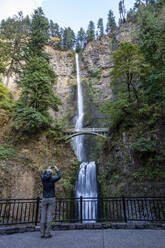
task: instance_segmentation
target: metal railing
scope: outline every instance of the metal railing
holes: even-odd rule
[[[56,198],[56,204],[54,222],[62,223],[87,222],[101,222],[118,221],[122,222],[133,221],[165,221],[165,197],[116,197],[94,198],[81,198]],[[41,199],[37,198],[35,199],[0,199],[0,225],[25,224],[35,224],[39,223],[40,219],[40,205]]]

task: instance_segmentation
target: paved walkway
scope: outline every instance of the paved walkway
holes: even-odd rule
[[[7,235],[0,235],[0,248],[165,248],[165,230],[114,230],[111,229],[107,230],[80,230],[58,231],[52,232],[53,237],[48,239],[40,239],[40,232],[30,232],[22,233]]]

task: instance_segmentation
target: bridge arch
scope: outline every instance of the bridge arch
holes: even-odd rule
[[[65,136],[65,140],[69,140],[74,137],[81,135],[90,135],[99,136],[103,138],[105,138],[108,132],[108,128],[82,128],[77,130],[73,129],[65,129],[64,132]]]
[[[100,134],[92,132],[79,132],[66,136],[66,140],[68,140],[74,137],[81,135],[90,135],[99,136],[103,138],[105,138],[105,135]]]

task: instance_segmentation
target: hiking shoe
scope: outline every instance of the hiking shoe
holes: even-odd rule
[[[51,238],[52,236],[50,233],[46,235],[45,234],[45,238]]]

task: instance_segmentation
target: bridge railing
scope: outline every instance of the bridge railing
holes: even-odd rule
[[[70,129],[65,129],[64,130],[63,129],[64,133],[68,133],[83,132],[108,132],[108,128],[78,128],[80,129],[68,128]]]
[[[87,221],[88,222],[93,221],[98,222],[121,221],[125,222],[130,221],[159,221],[165,222],[165,197],[116,197],[94,198],[81,198],[57,198],[55,211],[54,222],[63,223],[83,222]],[[35,199],[0,199],[0,225],[25,224],[33,224],[37,225],[40,221],[40,216],[41,210],[40,205],[41,201],[40,197]]]

